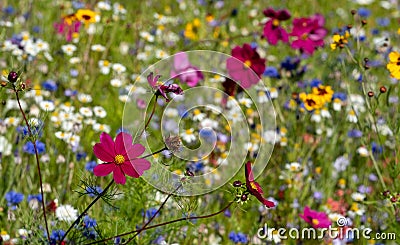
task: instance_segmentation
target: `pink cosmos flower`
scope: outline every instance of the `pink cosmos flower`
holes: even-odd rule
[[[154,93],[158,96],[161,96],[165,98],[166,102],[169,102],[170,100],[167,96],[166,94],[170,92],[179,95],[183,94],[183,90],[176,84],[164,84],[160,81],[157,80],[162,76],[158,75],[157,74],[154,78],[152,71],[148,76],[147,78],[148,82],[156,91],[156,93]]]
[[[290,35],[298,38],[292,42],[291,45],[292,48],[301,50],[308,54],[312,54],[317,47],[322,47],[324,44],[324,38],[328,31],[324,28],[325,20],[323,16],[319,14],[314,15],[309,18],[297,18],[293,20],[293,29]]]
[[[287,20],[291,17],[290,13],[286,10],[282,10],[276,11],[272,8],[269,8],[263,11],[264,15],[270,18],[266,23],[264,27],[263,34],[263,36],[267,39],[268,43],[272,45],[276,45],[279,40],[286,43],[289,39],[288,32],[287,34],[286,30],[281,27],[280,22],[283,21]]]
[[[59,35],[60,34],[65,35],[66,41],[70,42],[72,39],[74,33],[79,33],[80,25],[81,27],[81,22],[77,20],[74,14],[73,14],[71,15],[70,15],[63,17],[60,23],[56,23],[55,22],[54,27]]]
[[[132,144],[132,135],[122,132],[117,135],[114,143],[110,135],[104,132],[100,136],[100,143],[96,143],[93,148],[93,151],[96,157],[105,162],[96,166],[93,171],[96,176],[105,176],[113,172],[113,177],[116,184],[126,184],[126,179],[125,175],[135,178],[140,177],[144,172],[144,171],[149,169],[151,165],[149,161],[138,157],[145,151],[145,147],[140,144]]]
[[[191,65],[189,61],[187,53],[181,52],[174,56],[174,66],[171,72],[170,76],[173,78],[178,77],[181,82],[186,83],[189,87],[193,87],[197,85],[197,84],[200,80],[204,79],[203,73],[196,67]]]
[[[272,202],[267,200],[268,199],[263,198],[263,191],[258,183],[254,181],[254,176],[252,172],[251,163],[252,162],[247,162],[245,166],[245,170],[246,184],[247,189],[251,195],[253,195],[262,203],[267,207],[270,208],[274,207],[276,205]]]
[[[331,222],[325,212],[318,212],[314,210],[311,210],[307,205],[304,209],[303,214],[298,215],[305,221],[311,225],[312,225],[313,228],[328,228],[331,224]]]
[[[231,53],[233,57],[228,58],[226,64],[228,72],[231,78],[239,82],[242,87],[246,89],[259,82],[260,81],[260,77],[263,73],[265,69],[265,59],[260,58],[260,57],[256,50],[252,48],[249,44],[244,44],[242,47],[238,46],[232,49]]]

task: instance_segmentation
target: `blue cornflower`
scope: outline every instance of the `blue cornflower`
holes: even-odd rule
[[[35,195],[28,195],[27,201],[30,202],[32,200],[37,200],[39,202],[43,201],[42,200],[42,196],[41,194],[37,194]]]
[[[80,9],[85,8],[85,3],[80,1],[72,1],[72,7],[75,9]]]
[[[390,19],[385,17],[383,18],[377,18],[376,21],[379,26],[385,27],[389,25],[390,23]]]
[[[345,93],[337,92],[333,94],[332,99],[333,100],[337,98],[341,100],[341,101],[345,101],[347,99],[347,95]]]
[[[116,135],[117,135],[122,132],[124,132],[130,134],[131,134],[129,130],[130,129],[128,129],[121,127],[116,131]]]
[[[79,71],[76,69],[70,69],[70,73],[71,77],[77,77],[79,75]]]
[[[98,164],[94,161],[90,161],[86,163],[85,168],[87,170],[90,172],[93,172],[94,167],[98,166],[96,165]]]
[[[148,208],[150,209],[146,210],[145,215],[146,218],[149,219],[150,219],[154,216],[158,209],[154,208]],[[156,217],[160,215],[158,214],[157,214]],[[142,214],[143,215],[144,215],[143,211]]]
[[[244,244],[248,242],[248,240],[246,235],[240,232],[236,233],[232,231],[231,233],[230,231],[228,238],[229,236],[229,239],[235,243],[242,243]]]
[[[320,87],[318,86],[322,84],[321,80],[317,79],[313,79],[310,83],[310,87],[313,87],[311,88],[316,87]]]
[[[15,11],[13,7],[9,5],[9,6],[3,8],[3,11],[5,14],[12,15]]]
[[[358,12],[359,16],[362,16],[360,17],[366,18],[370,16],[371,12],[369,9],[365,8],[359,8],[357,12]]]
[[[216,140],[216,135],[212,129],[208,128],[204,128],[199,131],[199,133],[200,137],[204,138],[206,142],[210,143],[214,143],[217,139]]]
[[[189,113],[185,105],[181,104],[177,106],[179,116],[182,118],[186,118],[187,117]]]
[[[79,161],[85,158],[87,155],[85,152],[77,152],[76,155],[76,160]]]
[[[377,154],[381,154],[383,151],[383,147],[379,145],[375,142],[373,142],[371,143],[372,153],[376,155]]]
[[[65,96],[69,97],[76,96],[78,92],[77,90],[66,89],[64,93]]]
[[[54,230],[51,232],[50,239],[50,243],[51,245],[55,244],[54,245],[61,241],[62,237],[64,236],[65,232],[64,230]]]
[[[43,82],[42,85],[42,86],[44,89],[52,92],[57,90],[58,86],[55,81],[51,80],[47,80]]]
[[[96,220],[91,218],[87,215],[83,217],[83,223],[86,228],[92,228],[96,226],[97,226],[97,224]]]
[[[358,138],[362,137],[363,134],[362,131],[361,131],[357,129],[353,129],[349,131],[348,132],[348,137],[353,138]]]
[[[268,68],[267,66],[263,74],[264,76],[274,78],[280,78],[280,75],[278,70],[276,70],[278,69],[272,66],[269,66]]]
[[[228,209],[224,211],[224,215],[229,218],[231,217],[231,213],[229,209]]]
[[[8,206],[12,209],[10,210],[14,210],[16,209],[18,204],[24,199],[24,195],[21,193],[19,193],[14,191],[10,191],[5,194],[5,198],[7,202],[7,206]]]
[[[95,197],[99,194],[103,192],[103,189],[99,186],[87,186],[86,189],[86,194],[87,194],[91,197]]]
[[[23,147],[23,151],[29,154],[33,155],[35,154],[34,145],[31,141],[28,141]],[[36,143],[36,147],[39,155],[40,154],[45,153],[46,150],[45,145],[44,143],[37,140]]]

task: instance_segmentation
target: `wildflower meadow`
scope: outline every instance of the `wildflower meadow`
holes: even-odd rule
[[[400,137],[399,85],[400,75],[400,4],[398,0],[277,1],[180,0],[138,1],[1,0],[0,8],[0,245],[23,244],[212,244],[400,244],[400,238]]]

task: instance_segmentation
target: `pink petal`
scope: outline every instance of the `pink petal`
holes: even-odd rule
[[[125,157],[132,160],[136,158],[141,155],[145,151],[145,147],[143,145],[139,144],[133,144],[135,145],[130,145],[126,150],[126,154],[123,156]]]
[[[143,175],[144,171],[149,169],[151,166],[150,162],[148,160],[144,159],[135,159],[130,161],[134,169],[139,175],[139,176]]]
[[[120,184],[124,185],[126,182],[126,178],[123,171],[122,170],[120,166],[116,166],[116,168],[114,170],[113,175],[114,173],[113,177],[116,184]]]
[[[139,175],[135,170],[130,162],[125,162],[125,163],[121,165],[123,172],[127,175],[134,178],[138,178],[139,176]]]
[[[106,134],[108,133],[103,132],[100,136],[100,143],[95,144],[93,148],[94,153],[96,157],[103,161],[108,162],[113,162],[114,160],[115,155],[114,144],[113,140],[110,135]]]
[[[115,156],[113,152],[114,150],[114,146],[113,148],[109,148],[105,145],[101,143],[96,143],[93,148],[93,151],[96,157],[101,160],[105,162],[113,162]]]
[[[97,176],[105,176],[109,174],[113,171],[114,171],[115,166],[116,165],[112,163],[110,164],[100,164],[96,166],[93,170],[94,175]]]
[[[247,179],[251,182],[254,181],[254,177],[252,171],[251,162],[247,162],[245,166],[245,170],[246,178]]]
[[[115,142],[115,150],[116,154],[125,155],[127,150],[132,144],[132,136],[129,134],[124,132],[120,132],[117,136]]]
[[[188,55],[184,52],[180,52],[174,56],[174,66],[175,70],[179,73],[180,71],[185,69],[190,66],[190,61],[189,63]]]

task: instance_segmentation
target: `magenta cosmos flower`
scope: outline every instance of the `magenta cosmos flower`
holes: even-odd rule
[[[100,143],[96,143],[93,148],[93,151],[96,157],[105,162],[96,166],[93,171],[96,176],[105,176],[113,172],[113,177],[116,184],[126,184],[126,179],[125,175],[135,178],[140,177],[144,172],[144,171],[149,169],[151,165],[149,161],[138,157],[145,151],[145,147],[140,144],[132,144],[132,135],[122,132],[118,134],[114,142],[110,135],[103,132],[100,136]]]
[[[166,94],[171,92],[175,94],[179,95],[183,94],[183,90],[176,84],[166,84],[159,81],[157,80],[162,76],[158,75],[157,74],[154,78],[152,71],[148,76],[147,79],[149,84],[156,90],[155,94],[158,96],[161,96],[165,98],[166,102],[169,102],[170,100],[167,96]]]
[[[267,207],[270,208],[274,207],[275,205],[274,203],[263,198],[263,191],[258,183],[254,181],[254,177],[252,171],[251,162],[247,162],[245,166],[245,170],[246,184],[247,189],[250,194],[254,196],[262,203]]]
[[[196,67],[192,65],[189,61],[187,53],[181,52],[174,56],[174,66],[171,72],[170,76],[173,78],[177,77],[181,82],[186,83],[189,87],[193,87],[197,85],[200,80],[204,79],[203,73]]]
[[[259,82],[261,74],[263,74],[265,67],[265,59],[260,58],[260,57],[256,50],[252,48],[249,44],[244,44],[243,47],[237,46],[232,49],[231,53],[233,57],[228,58],[226,64],[228,72],[231,78],[235,80],[240,83],[243,88],[248,88],[255,84]]]
[[[290,14],[287,10],[280,10],[276,11],[272,8],[269,8],[263,11],[263,12],[265,16],[271,18],[265,24],[263,32],[263,36],[267,39],[268,43],[275,46],[280,39],[283,42],[288,42],[289,38],[288,34],[285,29],[281,27],[280,23],[283,21],[290,19],[291,15]]]
[[[324,38],[328,31],[324,28],[325,20],[323,16],[319,14],[317,14],[309,18],[297,18],[293,20],[293,30],[290,35],[298,38],[292,42],[291,45],[292,48],[301,50],[308,54],[312,54],[317,47],[322,47],[324,44]]]
[[[58,34],[63,34],[68,42],[72,41],[73,36],[79,33],[80,25],[81,27],[81,22],[76,18],[75,14],[71,14],[71,15],[64,16],[61,21],[62,22],[56,23],[54,24],[54,28],[55,28]]]
[[[309,208],[307,205],[304,209],[303,214],[298,215],[305,221],[311,225],[312,225],[313,228],[328,228],[331,224],[331,222],[325,212],[318,212]]]

